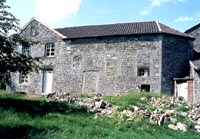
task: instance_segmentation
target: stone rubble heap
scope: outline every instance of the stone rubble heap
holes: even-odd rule
[[[168,128],[175,130],[180,130],[184,132],[188,131],[188,127],[192,125],[197,132],[200,132],[200,104],[192,104],[183,100],[183,99],[171,97],[167,97],[163,96],[165,97],[159,97],[141,98],[141,100],[146,104],[147,102],[147,105],[143,106],[132,106],[132,110],[124,110],[118,114],[121,119],[125,116],[127,121],[132,121],[143,118],[147,118],[149,119],[151,124],[155,124],[161,126],[167,121],[170,121],[171,124],[168,125]],[[114,106],[111,104],[103,100],[101,96],[96,96],[92,98],[78,98],[74,96],[69,93],[64,93],[56,92],[46,96],[47,101],[68,102],[75,102],[77,105],[87,107],[89,108],[89,111],[95,113],[95,118],[97,118],[103,116],[111,116],[115,112],[118,107],[119,106]],[[182,124],[179,120],[178,122],[178,117],[184,117],[186,120]],[[185,112],[180,111],[182,110],[177,110],[181,108],[183,108]],[[156,110],[149,110],[149,108],[153,108]]]
[[[95,96],[94,98],[87,98],[82,100],[78,102],[78,105],[83,106],[87,106],[89,108],[90,112],[96,113],[95,114],[95,118],[97,118],[101,116],[110,116],[115,112],[116,108],[116,106],[114,106],[107,102],[102,100],[102,98],[98,96],[99,97]]]
[[[173,124],[169,124],[168,127],[174,130],[180,130],[184,132],[188,131],[188,125],[180,122],[178,122],[178,117],[183,117],[186,119],[185,123],[191,123],[194,127],[197,132],[200,132],[200,104],[192,104],[183,100],[183,99],[171,97],[153,97],[149,98],[141,98],[142,101],[146,101],[148,107],[153,107],[156,109],[152,111],[148,110],[148,108],[144,106],[132,106],[133,109],[131,111],[129,110],[123,110],[119,115],[120,118],[123,118],[123,116],[127,116],[127,121],[132,121],[138,118],[147,118],[149,119],[151,124],[155,124],[161,126],[163,125],[165,121],[169,121]],[[181,108],[187,109],[186,110],[186,112],[181,112],[176,109]]]
[[[74,102],[80,106],[87,107],[89,108],[89,111],[95,113],[95,118],[97,118],[101,116],[111,116],[115,111],[117,107],[112,105],[111,104],[107,102],[102,100],[101,96],[96,96],[93,98],[88,98],[82,99],[74,96],[69,93],[55,92],[50,94],[49,93],[46,97],[47,102],[48,101],[63,102],[70,102],[68,103]]]
[[[63,102],[70,102],[68,103],[79,101],[79,99],[78,98],[74,96],[69,93],[67,93],[60,91],[62,92],[57,92],[51,93],[46,96],[46,100],[48,101]]]

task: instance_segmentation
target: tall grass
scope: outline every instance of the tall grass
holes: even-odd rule
[[[3,139],[27,139],[25,138],[32,139],[162,139],[189,139],[187,138],[195,139],[199,139],[199,134],[192,130],[185,133],[168,129],[165,124],[163,127],[153,126],[149,124],[148,120],[142,120],[135,122],[125,122],[120,120],[116,118],[112,118],[104,117],[98,119],[94,119],[94,115],[89,112],[87,108],[79,107],[75,104],[62,103],[52,102],[47,102],[43,100],[34,100],[26,99],[25,95],[11,94],[0,93],[0,137]],[[128,95],[126,99],[118,97],[108,97],[107,99],[117,104],[126,104],[124,105],[135,104],[131,102],[140,102],[138,94],[136,94],[136,98],[132,95]],[[131,103],[129,103],[122,101],[127,101]]]

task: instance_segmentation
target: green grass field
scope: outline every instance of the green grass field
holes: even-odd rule
[[[10,94],[0,91],[0,138],[3,139],[57,139],[200,139],[200,134],[191,129],[187,132],[175,131],[167,128],[167,124],[161,127],[154,125],[150,125],[148,120],[142,120],[135,122],[126,122],[115,117],[111,118],[105,117],[94,119],[94,114],[88,112],[88,109],[79,107],[75,104],[51,102],[46,102],[43,97],[35,99],[29,98],[22,94]],[[103,98],[114,104],[117,104],[125,108],[127,108],[131,104],[140,104],[141,102],[139,98],[145,95],[148,97],[148,94],[139,94],[133,95],[115,97],[109,97]],[[150,96],[153,94],[149,94]]]

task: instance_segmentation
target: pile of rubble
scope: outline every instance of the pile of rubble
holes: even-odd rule
[[[162,121],[162,117],[164,117],[164,120],[169,120],[174,124],[170,124],[168,127],[172,129],[177,130],[187,131],[188,127],[188,125],[180,122],[177,122],[177,118],[179,117],[183,117],[187,120],[184,122],[191,124],[189,125],[193,125],[195,129],[199,132],[200,132],[200,104],[193,104],[189,102],[184,101],[182,98],[169,97],[155,98],[157,97],[152,97],[147,100],[148,104],[149,105],[154,106],[158,108],[162,109],[160,113],[159,111],[160,119],[160,121]],[[164,107],[165,108],[171,109],[169,110],[165,110],[164,115],[162,115]],[[179,112],[176,108],[180,108],[184,109],[184,112],[180,110]],[[174,125],[176,122],[176,126]]]
[[[80,106],[85,106],[89,108],[90,112],[96,113],[95,114],[95,118],[97,118],[101,116],[111,116],[115,111],[117,107],[112,105],[111,104],[107,102],[102,100],[102,98],[98,96],[99,97],[95,96],[94,98],[87,98],[79,101],[78,104]]]
[[[101,116],[110,116],[115,112],[116,108],[116,106],[114,106],[107,102],[102,100],[102,97],[100,95],[96,96],[93,98],[87,98],[83,99],[76,97],[73,95],[69,93],[65,93],[61,91],[62,92],[55,92],[47,95],[46,98],[47,101],[62,102],[70,102],[68,103],[74,102],[79,106],[84,107],[88,107],[90,112],[95,113],[95,118],[97,118]]]
[[[68,92],[66,93],[62,91],[58,92],[51,93],[46,96],[46,100],[48,101],[61,102],[67,102],[72,103],[70,102],[75,102],[79,101],[79,99],[73,95],[72,95],[69,93]]]
[[[132,106],[133,109],[131,111],[125,110],[123,110],[119,115],[121,119],[124,115],[125,116],[127,117],[127,121],[132,121],[138,118],[147,118],[149,119],[151,124],[155,124],[161,126],[163,125],[165,121],[169,121],[173,124],[169,124],[168,127],[174,130],[180,130],[186,132],[188,129],[188,125],[187,125],[189,122],[189,126],[193,125],[195,129],[199,132],[200,132],[200,104],[192,104],[183,100],[183,99],[171,97],[152,97],[150,98],[140,98],[144,101],[146,101],[148,107],[155,107],[156,109],[152,111],[148,110],[145,106]],[[178,121],[179,117],[183,117],[186,119],[186,123],[182,123]],[[178,108],[183,108],[187,112],[181,112],[181,110],[178,111]]]
[[[167,97],[163,96],[165,97],[159,97],[141,98],[141,100],[147,105],[141,106],[132,106],[132,110],[124,110],[117,115],[122,119],[125,115],[127,121],[133,121],[137,119],[145,118],[149,119],[151,124],[155,124],[161,126],[167,121],[170,121],[171,124],[168,125],[169,128],[175,130],[180,130],[185,132],[188,130],[188,126],[192,125],[195,129],[196,131],[200,132],[200,104],[192,104],[188,102],[187,102],[180,98],[171,97]],[[118,107],[119,106],[114,106],[111,104],[107,102],[102,99],[102,96],[99,95],[92,98],[79,98],[74,96],[69,93],[58,92],[54,92],[54,93],[47,95],[46,98],[48,101],[67,102],[74,102],[79,106],[88,107],[90,112],[96,113],[95,114],[95,118],[97,118],[103,116],[111,116],[115,112]],[[181,122],[177,120],[181,119],[178,117],[184,117],[185,121],[184,122],[186,123],[181,123]],[[182,110],[178,110],[181,108],[184,109],[184,113]],[[150,110],[150,109],[154,109],[155,110]]]

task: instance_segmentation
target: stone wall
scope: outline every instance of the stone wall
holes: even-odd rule
[[[196,102],[200,102],[200,71],[194,69],[194,66],[191,62],[190,67],[190,78],[191,76],[194,80],[193,81],[194,90],[193,91],[193,101]]]
[[[31,47],[31,56],[43,57],[43,67],[50,67],[53,71],[53,86],[52,92],[57,91],[65,91],[73,93],[85,93],[94,94],[99,93],[107,95],[114,95],[123,93],[140,92],[142,85],[150,85],[150,92],[161,93],[173,93],[173,78],[180,77],[190,74],[188,72],[190,49],[190,43],[185,39],[170,35],[171,36],[151,34],[147,35],[147,34],[131,36],[120,36],[92,38],[76,39],[67,40],[63,41],[60,35],[46,26],[34,20],[30,25],[25,28],[21,34],[21,36],[29,37],[40,42],[40,43]],[[43,70],[38,73],[30,73],[30,82],[27,84],[19,84],[19,73],[12,73],[11,80],[11,90],[34,93],[42,93]],[[46,43],[55,43],[55,56],[49,58],[44,56]],[[145,67],[149,68],[149,76],[144,77],[138,76],[138,67]],[[32,26],[37,26],[38,31],[36,36],[31,36],[30,31]],[[186,74],[182,74],[184,70]],[[160,83],[162,78],[162,84]]]
[[[67,46],[61,48],[62,50],[61,58],[63,61],[57,65],[57,69],[64,72],[57,72],[57,78],[54,79],[56,90],[67,90],[70,92],[82,93],[81,92],[93,94],[97,93],[101,93],[107,95],[114,95],[122,93],[137,92],[141,91],[141,84],[146,84],[150,85],[150,91],[158,93],[162,92],[161,91],[161,49],[161,36],[151,35],[143,35],[144,36],[111,37],[83,39],[69,40],[66,41]],[[149,77],[138,77],[138,67],[142,66],[149,66],[150,74],[149,72]]]
[[[196,28],[189,32],[186,33],[194,37],[195,39],[193,43],[194,45],[194,50],[197,50],[195,51],[200,52],[200,28],[198,27],[196,27]]]
[[[65,45],[64,41],[62,41],[61,37],[53,31],[46,26],[40,23],[35,20],[33,20],[30,25],[29,25],[24,29],[20,35],[23,37],[30,38],[33,40],[38,41],[39,43],[33,46],[31,46],[31,48],[30,52],[32,56],[37,57],[41,57],[43,60],[43,67],[52,67],[55,74],[55,77],[53,78],[56,78],[56,63],[59,63],[60,59],[60,55],[61,51],[59,47]],[[11,77],[9,86],[8,87],[9,90],[16,92],[20,92],[37,93],[41,93],[42,91],[43,71],[38,72],[40,73],[30,73],[29,83],[25,84],[20,84],[19,79],[19,73],[11,73]],[[47,44],[48,43],[55,43],[55,56],[53,57],[45,57],[45,44]],[[31,33],[31,28],[32,26],[36,27],[37,31],[37,35],[32,36]],[[19,52],[23,51],[22,50],[22,46],[19,46],[17,50]],[[53,89],[54,89],[56,85],[53,81]]]
[[[200,102],[200,71],[195,71],[194,78],[194,84],[195,88],[194,93],[194,101],[196,102]]]
[[[190,69],[189,61],[192,57],[193,55],[193,51],[192,42],[184,38],[166,35],[163,37],[162,54],[162,87],[161,91],[164,93],[172,94],[174,89],[174,88],[173,78],[183,78],[190,75],[189,73]]]

